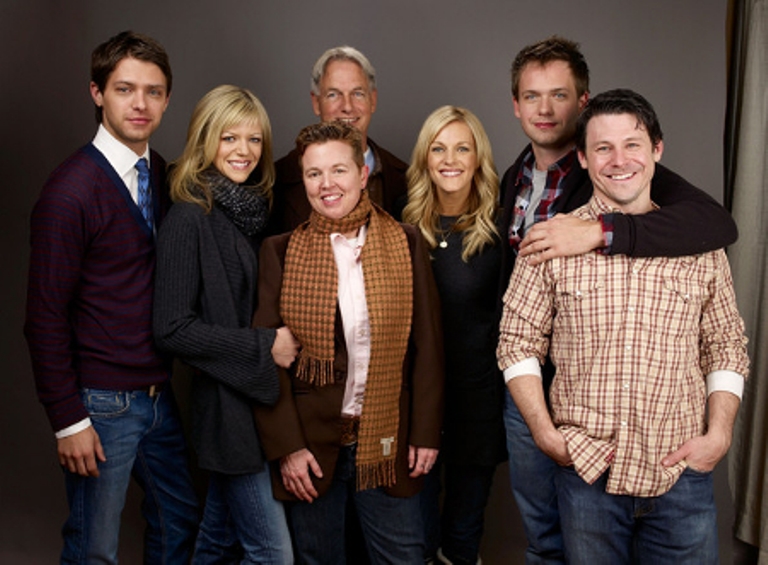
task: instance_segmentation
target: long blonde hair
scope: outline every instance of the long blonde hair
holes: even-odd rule
[[[447,105],[437,109],[427,117],[418,136],[407,173],[408,191],[408,202],[403,212],[403,219],[419,228],[431,248],[438,246],[437,234],[441,232],[437,194],[437,189],[430,177],[428,167],[429,147],[442,130],[451,123],[458,121],[468,126],[474,138],[477,153],[478,167],[474,173],[466,211],[458,218],[453,230],[463,232],[462,259],[466,262],[486,246],[493,243],[498,234],[495,222],[498,206],[499,181],[493,161],[490,141],[479,119],[468,109]]]
[[[182,154],[173,164],[170,186],[171,199],[175,202],[189,202],[197,204],[209,212],[213,204],[213,195],[202,173],[210,168],[216,157],[222,132],[228,128],[247,122],[257,122],[262,130],[262,152],[256,169],[258,182],[255,188],[260,190],[271,201],[275,174],[272,151],[272,138],[270,122],[265,108],[253,93],[246,89],[230,85],[220,85],[203,96],[197,104],[190,120],[185,148]]]

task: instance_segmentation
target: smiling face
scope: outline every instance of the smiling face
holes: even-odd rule
[[[542,65],[534,62],[527,64],[520,75],[517,99],[513,99],[515,114],[520,120],[523,131],[531,141],[537,160],[541,159],[540,153],[548,156],[547,163],[538,166],[544,168],[564,155],[573,145],[577,119],[587,100],[588,93],[578,96],[572,71],[566,61],[555,60]]]
[[[583,168],[587,169],[596,194],[603,202],[628,214],[641,214],[651,210],[650,188],[656,162],[660,160],[663,150],[663,141],[654,146],[647,131],[633,114],[601,114],[593,117],[587,122],[585,152],[579,152],[579,159]]]
[[[258,164],[261,156],[263,145],[263,138],[262,129],[257,121],[247,121],[225,129],[221,133],[217,152],[213,164],[219,172],[234,182],[240,184],[246,181]]]
[[[377,90],[371,90],[367,77],[362,69],[357,63],[347,60],[334,60],[327,64],[319,85],[320,94],[311,93],[314,112],[323,121],[341,120],[355,127],[363,136],[363,146],[365,150],[367,133],[371,118],[376,109],[377,97]]]
[[[169,95],[166,78],[161,69],[156,64],[127,57],[117,64],[108,79],[102,92],[94,82],[90,83],[90,91],[95,104],[103,109],[102,124],[115,138],[139,155],[143,154],[151,135],[160,124],[162,116],[169,102]]]
[[[466,203],[470,193],[474,175],[479,165],[474,137],[468,125],[461,121],[454,121],[444,127],[431,143],[428,150],[427,165],[430,177],[437,189],[437,197],[442,209],[450,208],[454,210],[463,208]]]
[[[366,166],[360,167],[355,163],[353,149],[348,143],[336,140],[308,145],[301,159],[304,183],[307,196],[311,206],[318,213],[331,219],[341,219],[348,215],[355,207],[360,199],[361,193],[367,182],[368,171]]]

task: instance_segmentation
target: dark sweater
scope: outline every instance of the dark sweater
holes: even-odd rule
[[[89,144],[75,153],[54,171],[44,186],[31,217],[31,252],[25,329],[39,397],[45,407],[53,429],[58,431],[89,416],[80,398],[80,389],[84,387],[113,390],[135,390],[165,381],[170,376],[169,365],[156,351],[152,337],[151,316],[155,254],[153,235],[123,182],[105,158],[93,145]],[[165,163],[159,155],[151,152],[151,168],[156,226],[160,223],[167,200],[164,190]]]
[[[158,261],[155,296],[154,329],[158,346],[196,369],[192,385],[192,436],[201,468],[229,474],[259,472],[264,463],[252,413],[253,404],[273,405],[277,400],[279,392],[277,369],[270,354],[276,330],[250,327],[257,300],[257,258],[253,242],[244,236],[216,205],[208,215],[197,204],[179,203],[172,207],[158,237]]]
[[[441,456],[448,464],[492,466],[507,458],[503,418],[504,382],[496,361],[496,346],[498,341],[499,312],[496,306],[496,286],[501,265],[501,246],[498,240],[465,262],[461,258],[463,235],[459,233],[450,233],[446,238],[448,246],[444,248],[438,247],[431,251],[433,272],[440,297],[446,366],[446,402]],[[441,229],[447,234],[456,219],[450,217],[441,217]]]

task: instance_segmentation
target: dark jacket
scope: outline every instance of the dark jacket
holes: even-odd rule
[[[253,404],[274,404],[278,396],[278,375],[270,352],[275,336],[275,329],[251,329],[251,319],[256,306],[257,256],[252,244],[216,206],[207,214],[197,204],[179,203],[172,207],[158,236],[158,257],[154,315],[154,329],[157,345],[196,369],[192,384],[192,435],[201,468],[231,474],[257,472],[263,469],[264,460],[252,414]]]
[[[291,231],[309,218],[311,207],[307,198],[299,164],[298,151],[295,149],[275,163],[276,181],[273,190],[273,201],[271,218],[267,233],[273,235]],[[368,138],[368,144],[376,156],[377,168],[370,174],[367,187],[371,200],[378,204],[397,219],[400,219],[402,210],[406,204],[407,186],[405,176],[407,164]]]
[[[402,385],[396,466],[396,485],[386,490],[390,495],[403,497],[416,494],[421,488],[422,479],[408,478],[408,446],[439,448],[443,409],[444,362],[437,290],[433,279],[425,242],[414,226],[402,226],[408,237],[413,269],[413,317],[408,349],[403,365]],[[335,383],[317,388],[295,378],[286,371],[280,370],[280,399],[274,408],[256,407],[255,414],[267,458],[276,463],[272,474],[274,494],[279,499],[290,500],[294,497],[283,488],[278,459],[304,448],[310,449],[323,471],[323,479],[312,479],[321,497],[331,485],[341,443],[340,418],[347,374],[347,357],[341,318],[337,307],[335,330]],[[272,327],[282,326],[279,305],[285,256],[290,234],[265,239],[260,256],[262,270],[259,282],[260,306],[254,317],[254,325]]]

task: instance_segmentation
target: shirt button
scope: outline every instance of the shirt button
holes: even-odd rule
[[[628,390],[630,387],[629,383],[625,383],[627,382],[623,383],[622,387],[624,390]]]
[[[631,313],[635,311],[635,307],[633,306],[629,306],[628,309],[629,312]]]
[[[628,352],[629,351],[632,349],[632,346],[630,345],[626,345],[625,348]]]
[[[623,420],[620,422],[622,427],[626,427],[627,426],[627,422]]]

